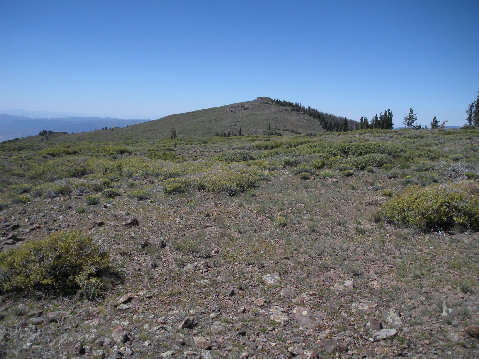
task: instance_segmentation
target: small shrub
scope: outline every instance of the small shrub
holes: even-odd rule
[[[344,170],[340,172],[342,176],[346,177],[350,177],[354,175],[354,171],[349,169],[345,170]]]
[[[132,196],[138,200],[138,201],[145,200],[149,199],[150,197],[150,193],[144,190],[137,190],[132,193]]]
[[[32,190],[32,185],[28,184],[15,184],[17,185],[13,185],[11,188],[12,193],[19,194],[24,194],[30,192],[31,188]]]
[[[29,202],[32,200],[30,196],[26,194],[22,194],[20,195],[14,196],[12,200],[13,203],[21,204],[25,204]]]
[[[318,178],[319,177],[323,179],[330,178],[334,176],[334,173],[332,171],[328,170],[324,170],[322,171],[318,174]]]
[[[382,190],[382,194],[387,197],[391,197],[392,195],[392,189],[388,188],[386,188]]]
[[[0,202],[0,211],[1,211],[7,208],[8,206],[8,204],[4,202]]]
[[[282,216],[278,216],[275,221],[276,226],[280,227],[282,228],[287,226],[287,222],[286,218]]]
[[[103,195],[107,198],[113,198],[117,196],[120,196],[120,194],[118,190],[112,188],[108,188],[103,191]]]
[[[82,206],[80,207],[78,207],[75,211],[76,213],[81,214],[86,212],[86,208]]]
[[[101,274],[108,269],[110,264],[109,255],[101,250],[100,246],[89,237],[77,231],[71,232],[57,232],[50,235],[45,240],[38,240],[26,243],[21,246],[0,253],[0,292],[15,291],[27,291],[40,290],[51,291],[63,294],[71,293],[80,288],[86,288],[90,297],[96,296],[100,288],[98,284]]]
[[[384,205],[376,215],[376,220],[384,219],[393,223],[400,223],[419,228],[423,230],[447,230],[453,228],[460,230],[468,229],[479,230],[479,183],[472,181],[462,181],[457,183],[445,184],[439,184],[423,187],[413,185],[397,196],[393,197],[387,202]]]
[[[86,203],[89,205],[96,205],[100,203],[100,196],[96,195],[90,195],[86,197]]]
[[[163,185],[164,187],[164,192],[168,194],[182,193],[186,192],[191,185],[191,181],[189,179],[181,178],[170,178],[165,181]]]

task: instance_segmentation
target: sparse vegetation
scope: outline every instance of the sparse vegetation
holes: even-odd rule
[[[479,173],[479,132],[475,128],[427,131],[364,129],[355,131],[327,132],[311,125],[319,122],[286,106],[275,106],[269,98],[253,101],[171,118],[156,132],[155,123],[84,134],[34,137],[0,144],[0,250],[2,258],[18,257],[29,245],[45,248],[52,232],[62,244],[74,229],[82,229],[81,238],[102,238],[97,253],[106,253],[125,281],[120,285],[111,286],[102,266],[78,259],[79,250],[74,250],[78,271],[64,286],[59,279],[14,288],[9,278],[0,297],[0,328],[11,334],[6,352],[34,357],[79,356],[77,350],[64,354],[60,338],[77,338],[89,355],[111,357],[130,348],[138,357],[157,358],[175,346],[184,351],[200,352],[190,330],[178,327],[187,316],[196,319],[195,336],[224,339],[213,343],[212,355],[238,357],[244,352],[266,358],[291,356],[292,338],[299,338],[304,349],[322,352],[321,335],[336,340],[355,338],[344,343],[353,357],[444,355],[450,350],[457,357],[472,357],[474,339],[462,335],[465,325],[473,324],[478,288],[476,196]],[[400,319],[399,335],[383,341],[370,341],[365,322],[372,316],[389,329],[389,311],[393,310]],[[215,127],[215,133],[231,133],[230,137],[206,136],[212,129],[200,129],[202,138],[190,138],[200,125],[193,122],[187,130],[179,120],[195,115],[199,120],[222,118],[229,127]],[[120,346],[106,346],[118,322],[132,339]],[[15,268],[29,282],[35,255],[30,252]],[[313,327],[303,330],[294,311],[300,306],[312,314]],[[52,324],[46,316],[52,311],[68,311],[68,318]],[[258,110],[258,132],[252,133],[248,115]],[[40,331],[52,349],[36,342],[34,335]],[[304,127],[296,127],[287,121],[301,115]],[[178,137],[169,140],[168,129],[175,127]],[[459,336],[462,344],[450,341],[451,334]],[[91,196],[102,205],[88,205]],[[29,196],[29,201],[17,201],[17,196]],[[91,304],[83,298],[102,300]],[[28,342],[34,343],[30,349],[23,349]],[[234,125],[242,115],[246,121]],[[267,130],[282,136],[265,135]],[[283,123],[276,116],[286,116]],[[47,249],[56,252],[58,245]]]

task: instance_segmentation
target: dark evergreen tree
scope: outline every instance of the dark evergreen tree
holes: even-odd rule
[[[437,119],[435,115],[431,122],[430,127],[431,125],[431,129],[438,129],[440,125],[438,120]]]
[[[417,120],[417,116],[414,112],[412,108],[409,109],[409,114],[405,116],[403,122],[406,128],[411,129],[416,128],[414,129],[419,129],[421,128],[420,124],[419,126],[416,126],[415,124]]]

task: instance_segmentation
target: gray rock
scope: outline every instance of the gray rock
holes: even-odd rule
[[[210,351],[206,350],[202,350],[200,356],[201,359],[212,359],[214,358]]]
[[[329,353],[338,352],[342,352],[347,351],[347,347],[345,343],[339,339],[337,338],[326,338],[328,339],[323,339],[319,341],[319,345],[327,352]]]
[[[367,322],[365,327],[367,331],[376,332],[382,329],[383,328],[382,323],[374,318],[370,318]]]
[[[117,308],[117,309],[122,311],[125,310],[130,309],[131,307],[130,305],[126,304],[120,304]]]
[[[46,315],[49,322],[59,322],[64,318],[68,316],[68,313],[64,311],[57,311],[55,312],[51,312]]]
[[[378,331],[373,333],[371,338],[373,341],[377,341],[393,337],[397,334],[397,330],[395,329],[382,329]]]
[[[160,353],[160,357],[165,358],[172,358],[174,356],[175,352],[175,351],[170,350],[168,351],[161,354]]]
[[[301,329],[307,329],[311,330],[316,329],[319,325],[321,321],[321,316],[317,313],[310,310],[306,308],[298,306],[299,307],[295,307],[293,311],[294,317],[299,324]]]
[[[400,316],[398,315],[394,309],[391,309],[386,315],[386,321],[389,325],[390,326],[394,328],[398,328],[402,326],[402,320]]]
[[[138,219],[134,218],[131,218],[127,220],[124,224],[126,226],[131,227],[135,226],[139,226],[139,222]]]
[[[280,280],[279,274],[278,273],[274,273],[272,274],[267,274],[263,276],[263,279],[266,284],[270,285],[274,285],[279,284]]]
[[[197,324],[196,320],[192,317],[188,317],[183,320],[184,321],[180,324],[179,328],[182,329],[193,329]]]
[[[32,324],[37,325],[42,324],[44,322],[44,318],[42,317],[33,317],[35,318],[31,318],[31,320],[30,320]]]
[[[115,341],[119,344],[122,344],[127,342],[131,340],[130,339],[127,333],[122,326],[118,325],[114,325],[112,329],[112,336],[114,340]]]
[[[479,325],[470,325],[465,328],[465,332],[470,336],[472,337],[479,338]]]
[[[270,314],[271,321],[272,320],[279,323],[284,324],[289,318],[286,312],[286,310],[278,306],[274,306],[271,310],[270,312],[271,316]]]
[[[131,302],[135,296],[134,295],[133,293],[129,293],[120,297],[117,302],[118,305],[125,304]]]

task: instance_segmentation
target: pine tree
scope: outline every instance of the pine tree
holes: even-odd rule
[[[406,128],[412,129],[413,128],[420,128],[420,125],[419,127],[415,125],[415,124],[417,120],[417,116],[414,112],[412,108],[409,109],[409,114],[405,116],[403,122]]]
[[[431,122],[430,127],[431,125],[431,129],[438,129],[440,127],[439,122],[436,117],[435,115]]]

